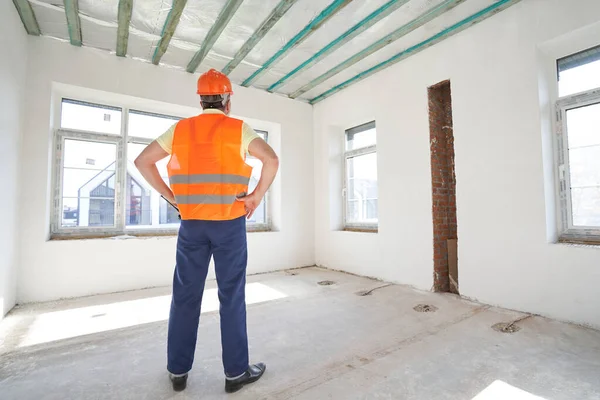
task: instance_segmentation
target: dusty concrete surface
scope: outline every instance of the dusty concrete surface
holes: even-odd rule
[[[248,277],[248,302],[251,360],[267,362],[269,370],[261,381],[233,395],[224,394],[215,283],[208,284],[200,326],[195,365],[186,391],[180,394],[172,392],[165,371],[165,344],[169,289],[162,288],[28,306],[16,309],[0,325],[0,399],[226,399],[465,399],[469,400],[514,399],[600,399],[600,332],[535,316],[519,322],[520,331],[510,334],[496,332],[490,327],[497,322],[509,322],[522,317],[519,313],[487,307],[464,301],[452,295],[425,293],[394,285],[376,290],[367,296],[357,296],[358,292],[381,286],[381,282],[316,268]],[[419,304],[435,305],[437,312],[419,313],[412,309]],[[320,286],[318,281],[333,280],[334,285]]]

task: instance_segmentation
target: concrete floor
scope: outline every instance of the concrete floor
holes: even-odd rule
[[[316,268],[252,276],[248,280],[248,318],[252,360],[266,362],[269,369],[262,380],[233,395],[224,394],[215,282],[209,282],[200,325],[195,367],[191,373],[188,389],[179,395],[172,392],[165,371],[166,322],[169,300],[169,288],[154,289],[19,307],[0,323],[0,399],[225,399],[460,399],[473,400],[510,399],[600,399],[600,332],[533,316],[516,324],[522,329],[512,335],[491,330],[494,323],[513,321],[525,315],[465,301],[455,296],[420,292],[406,287],[393,285],[373,291],[370,296],[357,296],[357,292],[381,286],[381,282]],[[413,307],[422,303],[433,305],[439,310],[429,313],[414,312]],[[332,286],[320,286],[317,281],[334,280]]]

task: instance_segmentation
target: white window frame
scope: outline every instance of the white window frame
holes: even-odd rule
[[[53,141],[53,169],[52,173],[50,235],[50,239],[69,239],[124,236],[169,236],[176,235],[179,229],[179,224],[164,224],[160,227],[151,226],[143,227],[126,227],[126,204],[123,200],[126,190],[126,178],[127,144],[132,143],[149,145],[154,139],[131,136],[128,135],[128,120],[130,111],[176,119],[183,119],[187,116],[162,114],[143,110],[143,107],[129,107],[123,104],[107,104],[101,101],[80,100],[70,96],[60,96],[57,117],[60,122],[63,100],[72,101],[88,105],[121,110],[121,129],[120,134],[110,134],[91,131],[62,128],[59,121],[59,127],[54,130]],[[69,139],[114,144],[116,145],[115,178],[115,226],[71,227],[62,227],[63,199],[62,195],[64,154],[65,142]],[[247,231],[265,231],[270,229],[271,223],[268,203],[269,191],[264,197],[265,207],[265,223],[247,223]],[[260,128],[260,132],[265,134],[266,140],[269,132]]]
[[[574,226],[572,208],[568,145],[568,133],[566,113],[570,110],[596,104],[600,104],[600,88],[585,92],[567,96],[558,100],[556,104],[556,142],[557,146],[556,159],[556,170],[558,181],[558,190],[560,214],[559,223],[559,241],[587,243],[589,242],[600,243],[600,228],[588,226]]]
[[[271,190],[269,189],[265,195],[262,201],[264,203],[265,211],[265,222],[261,223],[255,223],[247,222],[247,232],[262,232],[271,230],[272,224],[270,209],[270,194]],[[255,132],[264,134],[264,141],[268,144],[269,135],[269,131],[262,129],[255,129]],[[252,156],[248,153],[245,158],[257,159],[256,157]]]
[[[362,156],[375,153],[377,152],[377,144],[352,150],[347,150],[348,133],[360,133],[360,132],[376,128],[376,121],[371,121],[364,124],[359,125],[345,130],[343,137],[343,147],[344,151],[343,158],[343,172],[342,195],[343,205],[342,209],[343,215],[343,226],[345,230],[349,230],[370,231],[377,232],[378,228],[378,223],[358,222],[353,221],[353,222],[348,221],[348,201],[347,197],[348,193],[348,163],[349,159],[359,156]],[[379,187],[378,189],[378,201],[379,199]]]

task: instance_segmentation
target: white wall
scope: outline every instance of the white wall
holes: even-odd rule
[[[552,243],[556,230],[554,214],[551,132],[551,108],[556,96],[552,59],[547,55],[564,56],[600,43],[600,3],[596,0],[524,0],[513,7],[316,105],[314,110],[315,162],[316,259],[319,265],[430,289],[433,282],[432,212],[427,93],[427,87],[446,79],[451,79],[456,159],[460,291],[462,295],[487,303],[600,327],[600,292],[597,288],[600,277],[600,248],[586,248]],[[380,230],[378,234],[340,232],[341,146],[343,130],[374,119],[377,123]]]
[[[0,148],[0,179],[2,183],[2,194],[0,198],[0,210],[2,210],[2,221],[0,225],[0,320],[14,306],[16,297],[17,273],[17,252],[18,194],[18,165],[19,145],[22,128],[22,115],[25,89],[27,57],[27,37],[17,12],[12,2],[1,2],[0,7],[0,48],[4,49],[0,60],[0,139],[2,144]]]
[[[249,234],[250,273],[312,264],[315,260],[323,266],[431,289],[433,269],[429,135],[426,87],[451,78],[456,156],[460,288],[462,295],[488,303],[600,327],[600,293],[595,286],[600,278],[600,249],[553,244],[556,235],[552,159],[551,107],[556,95],[552,73],[553,59],[596,45],[599,27],[600,1],[524,0],[516,6],[338,94],[312,108],[306,105],[251,89],[235,87],[234,114],[281,125],[282,165],[277,215],[280,232]],[[28,302],[170,284],[174,262],[175,238],[111,240],[47,241],[49,210],[49,181],[52,89],[59,83],[196,108],[195,76],[43,38],[28,38],[27,116],[24,126],[20,178],[24,184],[19,196],[19,253],[9,257],[15,224],[2,224],[1,263],[19,258],[18,302]],[[341,232],[341,148],[344,129],[372,120],[377,120],[380,225],[378,234]],[[25,42],[19,19],[1,27],[15,29],[17,33],[1,36]],[[2,196],[2,210],[15,209],[14,199]],[[16,161],[10,153],[0,161],[14,170]],[[18,127],[18,111],[9,113],[12,124]],[[0,76],[3,87],[16,81],[5,82],[3,63]],[[16,85],[4,93],[20,96]],[[9,58],[11,67],[26,55]],[[24,80],[24,67],[15,72]],[[13,133],[12,145],[17,148],[17,135]],[[17,185],[14,176],[7,185]]]
[[[89,48],[79,48],[47,38],[30,38],[27,95],[27,118],[23,143],[21,179],[25,183],[20,195],[21,212],[19,216],[20,240],[20,265],[18,285],[18,302],[40,301],[171,284],[174,264],[176,238],[76,240],[47,241],[50,200],[49,193],[51,124],[52,114],[51,99],[53,88],[70,85],[189,107],[199,107],[195,88],[197,75],[122,58]],[[249,274],[314,264],[313,175],[312,108],[308,105],[252,89],[234,87],[233,115],[280,124],[280,197],[274,199],[278,231],[266,233],[249,233]]]

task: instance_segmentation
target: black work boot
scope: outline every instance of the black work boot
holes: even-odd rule
[[[250,365],[249,367],[243,375],[235,379],[226,379],[225,386],[225,391],[228,393],[233,393],[238,391],[245,385],[255,382],[261,378],[264,373],[266,369],[266,365],[263,363],[257,363],[259,364]]]
[[[177,392],[178,392],[182,391],[186,389],[187,383],[188,374],[185,374],[180,376],[176,376],[172,374],[169,374],[170,379],[172,383],[173,390]]]

